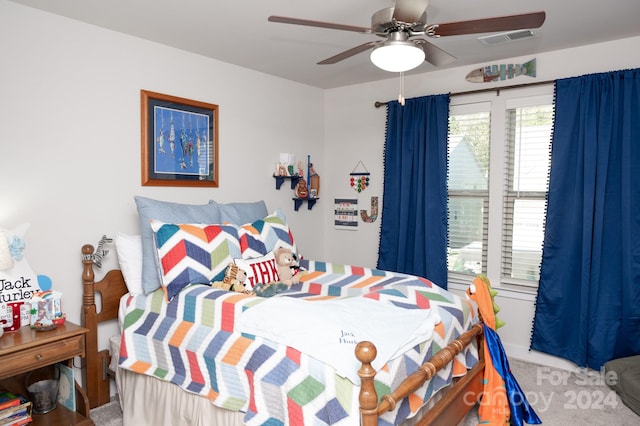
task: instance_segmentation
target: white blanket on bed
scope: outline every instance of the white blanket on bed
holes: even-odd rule
[[[430,340],[435,326],[440,320],[436,312],[429,309],[405,309],[370,299],[357,297],[319,301],[310,301],[287,297],[273,297],[241,313],[236,330],[274,341],[299,350],[333,367],[340,376],[345,377],[355,384],[360,383],[357,371],[361,366],[355,355],[355,347],[358,342],[368,340],[375,344],[378,354],[372,365],[377,371],[387,362],[419,343]]]

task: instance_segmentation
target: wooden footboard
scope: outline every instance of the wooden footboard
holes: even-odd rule
[[[478,341],[479,362],[464,376],[456,380],[453,387],[449,389],[445,396],[436,403],[417,424],[422,426],[431,425],[454,425],[459,423],[479,399],[483,390],[484,364],[482,345],[483,341],[483,326],[477,323],[473,328],[463,334],[457,339],[441,350],[403,381],[392,393],[382,396],[380,403],[374,386],[375,369],[371,365],[377,354],[375,346],[370,342],[366,341],[358,343],[355,351],[357,359],[363,364],[357,373],[361,379],[361,387],[359,397],[362,426],[374,426],[378,424],[378,417],[383,414],[394,409],[397,403],[411,394],[434,376],[450,362],[468,345],[474,340]]]
[[[86,348],[85,368],[83,370],[84,387],[88,396],[90,407],[95,408],[110,401],[110,378],[108,374],[108,368],[110,361],[109,350],[98,351],[98,324],[103,322],[117,319],[120,298],[127,292],[125,282],[120,270],[111,270],[98,282],[94,281],[93,261],[94,249],[93,245],[83,245],[82,253],[83,272],[82,276],[83,286],[83,305],[81,315],[82,325],[90,331],[85,336]],[[100,294],[101,308],[97,309],[95,296],[96,292]]]

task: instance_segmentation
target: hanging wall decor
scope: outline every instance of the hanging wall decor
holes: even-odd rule
[[[360,210],[360,214],[363,221],[369,223],[373,223],[377,219],[378,213],[378,197],[376,196],[372,196],[371,199],[371,214],[368,214],[367,210]]]
[[[359,193],[365,190],[369,185],[369,178],[370,174],[361,160],[360,160],[350,174],[350,185],[355,191]]]
[[[473,70],[466,75],[466,80],[473,83],[483,83],[499,81],[510,79],[523,75],[536,78],[536,57],[527,62],[520,64],[499,64],[489,65],[479,68]]]
[[[358,224],[357,213],[358,215],[358,199],[351,197],[336,197],[334,203],[334,219],[335,229],[346,230],[357,230]]]
[[[219,187],[218,176],[219,157],[218,152],[218,121],[219,109],[218,105],[147,91],[141,89],[141,112],[142,118],[141,137],[141,166],[143,186],[211,187]]]

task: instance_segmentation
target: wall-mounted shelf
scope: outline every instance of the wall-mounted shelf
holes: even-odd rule
[[[290,185],[292,190],[295,189],[298,182],[301,177],[299,176],[279,176],[275,175],[272,177],[274,177],[276,184],[276,188],[278,191],[286,179],[291,181]]]
[[[307,204],[308,210],[311,210],[319,198],[292,198],[294,201],[294,207],[295,211],[298,211],[300,207],[305,201],[309,204],[308,205]]]
[[[276,189],[279,190],[284,182],[289,179],[290,183],[291,190],[295,190],[299,180],[303,177],[299,176],[285,176],[273,175],[274,179],[275,179]],[[305,198],[293,197],[294,204],[294,208],[297,212],[301,206],[306,201],[308,210],[311,210],[319,198]]]

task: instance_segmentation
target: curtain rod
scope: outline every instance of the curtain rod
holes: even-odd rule
[[[458,96],[472,94],[487,92],[496,91],[496,95],[499,96],[501,90],[504,90],[534,86],[550,84],[555,82],[555,80],[546,80],[548,81],[543,81],[513,85],[498,87],[480,89],[461,92],[451,93],[448,95],[453,96]],[[387,105],[388,102],[383,102],[377,101],[373,104],[377,108]]]

